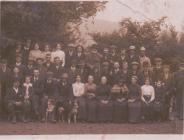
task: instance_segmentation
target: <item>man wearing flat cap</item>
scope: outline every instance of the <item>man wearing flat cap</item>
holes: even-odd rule
[[[177,119],[183,120],[183,107],[184,103],[183,105],[184,101],[184,60],[181,60],[179,68],[179,71],[174,74],[174,86],[175,90],[176,104],[176,115]]]
[[[68,81],[68,75],[67,73],[63,73],[61,77],[61,81],[59,82],[58,91],[57,102],[56,106],[56,110],[57,112],[58,108],[63,107],[64,109],[64,120],[66,120],[68,112],[68,107],[69,103],[73,100],[73,93],[72,86]]]
[[[110,48],[111,52],[110,50],[110,61],[112,68],[114,64],[114,63],[118,61],[117,48],[117,46],[113,45],[111,45]]]
[[[135,61],[139,61],[139,59],[136,53],[136,49],[135,46],[131,45],[129,48],[128,59],[128,63],[130,66],[132,62]]]
[[[101,63],[109,61],[108,62],[110,63],[110,58],[111,60],[110,55],[109,48],[105,47],[104,46],[102,54]]]
[[[163,71],[162,62],[162,58],[158,57],[155,57],[154,61],[155,65],[153,68],[153,82],[156,83],[156,82],[161,80],[162,79]]]
[[[99,70],[100,69],[101,57],[101,56],[98,52],[97,47],[98,46],[94,45],[89,49],[91,50],[89,54],[86,56],[86,60],[84,61],[86,61],[86,65],[88,69],[89,74],[92,73],[93,73],[95,65],[96,67],[97,65]]]
[[[46,73],[46,81],[44,83],[43,93],[43,97],[41,99],[41,114],[42,120],[40,121],[44,122],[46,118],[45,117],[47,106],[49,98],[50,99],[55,99],[57,98],[58,90],[57,83],[53,78],[53,73],[49,71],[49,72]],[[51,121],[54,122],[55,122],[55,118],[53,116]]]
[[[25,75],[26,67],[22,62],[22,56],[20,55],[16,55],[16,58],[15,63],[12,67],[12,68],[17,67],[19,68],[20,72],[23,76]]]
[[[145,47],[142,46],[140,49],[140,54],[139,58],[140,62],[140,69],[143,70],[143,63],[147,62],[149,67],[151,67],[151,62],[149,57],[147,56],[146,55],[146,51]]]
[[[131,80],[131,77],[134,76],[138,76],[140,71],[139,70],[139,63],[137,61],[133,61],[131,64],[131,68],[128,75],[130,75],[128,77],[130,78],[128,79]],[[130,82],[131,81],[129,81],[129,82]]]

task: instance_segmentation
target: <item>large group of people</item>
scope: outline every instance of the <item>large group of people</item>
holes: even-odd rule
[[[115,122],[119,123],[124,122],[136,123],[143,122],[161,121],[177,119],[183,119],[183,106],[184,84],[184,64],[182,61],[177,72],[172,71],[169,64],[165,64],[162,58],[158,56],[151,58],[147,55],[145,47],[137,47],[133,45],[128,47],[111,45],[101,48],[100,46],[94,45],[86,49],[79,45],[70,44],[66,47],[61,42],[53,46],[46,44],[41,48],[37,42],[33,43],[29,40],[24,44],[17,44],[11,56],[7,56],[1,60],[0,68],[1,92],[1,113],[2,119],[7,119],[14,123],[20,120],[24,122],[35,121],[46,122],[46,113],[51,102],[53,106],[53,112],[50,122],[57,122],[59,117],[58,110],[62,109],[64,118],[66,120],[75,100],[78,104],[78,109],[77,120],[81,122]]]

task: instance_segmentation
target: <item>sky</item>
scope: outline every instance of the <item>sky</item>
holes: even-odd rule
[[[115,22],[119,22],[120,21],[124,18],[130,17],[137,20],[141,21],[153,19],[158,19],[164,16],[168,16],[167,21],[168,23],[174,25],[178,31],[184,31],[183,26],[184,28],[184,0],[111,0],[106,4],[106,8],[102,11],[98,13],[97,14],[95,18],[98,19],[106,20]]]

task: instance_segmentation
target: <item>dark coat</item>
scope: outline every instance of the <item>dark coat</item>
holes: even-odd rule
[[[66,101],[74,99],[73,98],[73,94],[72,85],[66,82],[64,85],[62,81],[59,83],[58,90],[58,99],[63,100],[61,101]]]
[[[6,96],[5,101],[6,103],[10,103],[21,102],[23,101],[23,97],[22,90],[21,88],[18,88],[18,93],[16,93],[14,89],[13,88],[13,87],[9,89]]]
[[[29,54],[30,50],[28,49],[27,51],[24,47],[22,50],[22,61],[24,65],[27,65]]]
[[[53,80],[50,82],[48,82],[47,79],[44,83],[44,90],[43,91],[44,95],[49,96],[47,97],[55,98],[57,96],[58,92],[58,87],[57,82]]]
[[[25,75],[27,75],[32,76],[33,74],[34,66],[32,64],[32,67],[30,67],[26,66]]]
[[[52,71],[53,63],[51,62],[45,62],[43,65],[46,69],[47,73],[49,71]]]
[[[72,61],[75,61],[76,52],[75,54],[74,50],[71,54],[69,51],[66,51],[65,55],[65,59],[66,61],[65,66],[68,68],[70,68],[72,63],[74,62]]]
[[[53,71],[53,77],[57,79],[59,79],[61,76],[65,71],[64,67],[61,66],[63,65],[59,65],[58,69],[57,70],[55,63],[53,66],[52,64],[51,71],[52,73]]]
[[[31,83],[33,84],[34,94],[40,96],[44,95],[43,94],[44,88],[44,81],[42,77],[41,76],[37,78],[39,79],[35,81],[33,76],[31,79]]]

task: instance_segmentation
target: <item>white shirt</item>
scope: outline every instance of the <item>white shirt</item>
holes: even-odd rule
[[[19,89],[17,88],[13,88],[17,95]]]
[[[84,83],[80,83],[82,82],[78,83],[77,82],[72,85],[73,89],[73,93],[75,97],[79,97],[83,95],[85,90],[85,86]]]
[[[63,64],[62,62],[62,66],[65,66],[65,52],[61,50],[57,50],[51,53],[51,61],[53,62],[55,57],[59,57],[60,59],[61,61],[62,59]]]
[[[141,85],[142,98],[145,98],[142,96],[146,95],[147,96],[151,96],[151,100],[152,102],[155,98],[155,91],[153,87],[154,86],[148,85],[143,85],[142,87]]]
[[[25,97],[29,97],[29,87],[32,87],[32,84],[30,82],[29,84],[25,83],[23,85],[26,89],[25,93]]]

